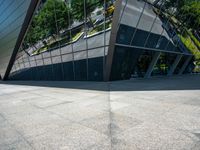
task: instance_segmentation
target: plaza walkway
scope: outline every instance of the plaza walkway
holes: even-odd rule
[[[63,150],[121,150],[172,150],[170,149],[179,150],[200,150],[200,75],[187,75],[187,76],[164,78],[142,79],[134,79],[127,81],[122,81],[106,83],[96,82],[48,82],[12,81],[0,82],[0,150],[14,149],[21,150],[41,149],[54,150],[58,149]]]

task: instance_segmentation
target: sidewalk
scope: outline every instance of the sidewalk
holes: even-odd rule
[[[20,81],[0,82],[0,150],[14,149],[23,150],[35,149],[37,150],[42,149],[53,150],[57,149],[76,150],[82,149],[87,150],[99,149],[100,150],[108,150],[112,149],[117,150],[158,150],[165,150],[174,149],[178,150],[187,149],[199,150],[200,146],[200,75],[181,76],[180,77],[164,78],[145,79],[113,82],[109,83],[91,82],[36,82]]]

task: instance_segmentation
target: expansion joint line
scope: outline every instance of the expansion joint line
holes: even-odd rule
[[[108,122],[109,120],[108,124],[109,122],[108,126],[110,141],[110,146],[111,150],[112,150],[113,146],[113,130],[112,129],[113,125],[111,124],[113,124],[112,119],[113,118],[111,104],[111,95],[110,97],[111,93],[110,94],[111,90],[110,82],[107,82],[107,86],[108,98]]]

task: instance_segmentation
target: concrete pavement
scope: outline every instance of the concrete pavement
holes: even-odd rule
[[[0,150],[15,149],[23,150],[34,149],[46,149],[87,150],[96,149],[103,150],[108,150],[112,149],[117,150],[167,150],[171,149],[178,150],[200,150],[200,75],[194,75],[192,76],[186,76],[166,78],[141,79],[126,81],[121,81],[108,83],[94,82],[32,82],[12,81],[0,83]]]

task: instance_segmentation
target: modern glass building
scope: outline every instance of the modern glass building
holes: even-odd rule
[[[42,1],[32,0],[15,0],[16,4],[10,0],[6,1],[0,0],[0,28],[1,32],[0,37],[0,71],[2,79],[7,80],[52,80],[85,81],[104,81],[123,80],[133,78],[148,78],[152,76],[169,76],[177,74],[190,73],[194,70],[193,56],[180,39],[180,35],[185,33],[179,32],[173,23],[171,19],[173,15],[177,11],[175,5],[170,13],[166,12],[164,5],[166,1],[164,0],[157,1],[135,0],[53,0],[48,0]],[[182,24],[179,29],[184,27]]]

